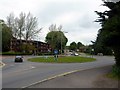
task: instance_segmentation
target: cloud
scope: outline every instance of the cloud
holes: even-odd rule
[[[91,40],[95,40],[97,33],[97,32],[100,27],[101,26],[96,23],[93,21],[97,19],[97,16],[94,11],[104,11],[108,8],[101,6],[103,4],[102,0],[23,0],[25,1],[17,0],[0,0],[0,12],[1,10],[0,18],[6,20],[6,18],[9,14],[10,12],[14,12],[16,17],[17,16],[18,16],[21,11],[27,13],[30,11],[32,14],[38,18],[39,27],[43,27],[43,29],[39,35],[38,40],[44,41],[47,33],[49,32],[48,27],[52,24],[62,25],[63,27],[63,31],[69,32],[65,34],[69,41],[68,44],[68,46],[70,42],[74,41],[78,42],[79,41],[83,42],[85,44],[89,44]]]
[[[75,23],[81,16],[80,12],[66,12],[68,13],[64,13],[56,17],[54,21],[53,22],[53,23],[66,25],[67,24]]]

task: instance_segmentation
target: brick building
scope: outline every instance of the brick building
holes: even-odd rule
[[[25,45],[26,43],[30,45],[34,46],[35,49],[30,52],[37,53],[47,53],[51,51],[52,50],[49,44],[44,42],[38,41],[29,40],[26,42],[25,40],[21,40],[22,45]],[[11,47],[10,47],[12,51],[19,52],[20,46],[20,39],[17,39],[13,38],[11,43]]]

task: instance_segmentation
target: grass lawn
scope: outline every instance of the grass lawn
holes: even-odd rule
[[[72,56],[66,57],[68,56],[64,57],[58,57],[58,60],[54,60],[54,57],[46,57],[48,58],[43,57],[31,58],[27,60],[33,62],[37,62],[50,63],[77,63],[90,62],[97,60],[93,58],[82,57],[76,56]]]

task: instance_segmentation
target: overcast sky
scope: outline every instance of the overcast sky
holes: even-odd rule
[[[17,16],[21,13],[19,12],[24,12],[26,13],[31,12],[34,16],[38,18],[38,28],[43,27],[43,29],[39,35],[39,40],[44,41],[45,39],[45,37],[49,30],[48,31],[48,27],[52,24],[57,24],[57,26],[62,25],[63,27],[62,31],[69,32],[65,34],[68,39],[68,41],[67,45],[74,41],[77,42],[81,42],[86,45],[90,44],[91,42],[91,40],[95,40],[97,35],[98,30],[100,27],[100,25],[99,24],[94,22],[97,18],[98,17],[94,11],[104,11],[108,8],[102,6],[103,3],[102,0],[0,0],[0,11],[1,11],[0,15],[0,19],[2,19],[6,21],[6,17],[12,12]]]

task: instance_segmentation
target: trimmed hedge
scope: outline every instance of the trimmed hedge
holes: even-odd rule
[[[10,52],[0,52],[0,55],[33,55],[33,53],[28,53],[18,52],[14,52],[8,51]],[[39,53],[36,55],[53,55],[53,53]]]
[[[28,53],[16,52],[1,52],[0,55],[32,55],[32,53]]]

